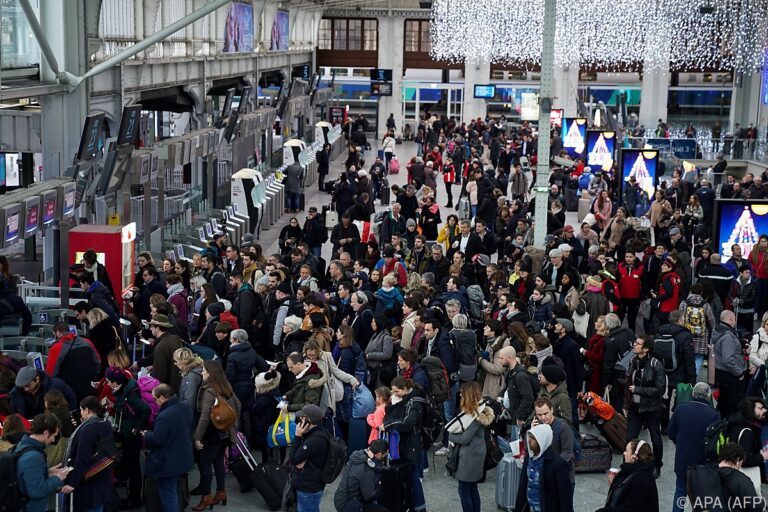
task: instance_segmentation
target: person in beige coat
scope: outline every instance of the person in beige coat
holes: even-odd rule
[[[304,356],[307,361],[314,362],[321,371],[322,376],[309,382],[309,388],[322,388],[319,407],[325,412],[330,408],[334,415],[336,414],[336,403],[344,398],[344,394],[343,383],[349,384],[354,389],[359,383],[355,377],[339,369],[330,352],[323,351],[317,342],[309,339],[305,344],[303,350]]]
[[[480,381],[482,384],[482,394],[487,397],[496,398],[502,395],[505,389],[505,370],[499,353],[502,348],[509,346],[510,341],[504,332],[503,324],[496,320],[488,320],[484,328],[484,335],[486,342],[485,350],[481,354],[479,361],[480,371]]]

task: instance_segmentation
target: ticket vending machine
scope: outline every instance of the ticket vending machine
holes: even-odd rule
[[[69,264],[80,263],[84,252],[88,249],[93,249],[97,254],[97,260],[104,265],[114,289],[119,308],[122,312],[123,302],[122,292],[133,285],[134,269],[134,247],[136,235],[136,223],[131,223],[125,226],[84,224],[71,228],[69,232]]]
[[[260,233],[260,229],[265,208],[264,200],[259,198],[257,191],[262,181],[261,174],[253,169],[248,168],[244,168],[232,175],[231,198],[231,203],[236,213],[247,216],[250,221],[249,231],[259,239]]]
[[[23,232],[22,207],[21,203],[15,203],[7,206],[0,207],[0,226],[2,226],[2,248],[11,246],[23,237]]]
[[[24,225],[24,233],[21,235],[24,239],[35,235],[39,231],[41,222],[41,214],[40,210],[41,204],[41,196],[37,195],[26,198],[21,201]]]

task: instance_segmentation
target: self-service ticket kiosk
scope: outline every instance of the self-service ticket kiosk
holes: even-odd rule
[[[297,139],[292,139],[287,141],[283,145],[283,165],[290,165],[296,163],[300,163],[299,156],[307,147],[307,145],[304,141]]]
[[[333,127],[330,122],[321,121],[316,123],[315,130],[315,141],[319,142],[323,144],[331,144],[330,135],[333,131]]]
[[[262,178],[261,173],[249,168],[244,168],[232,175],[231,198],[230,202],[237,213],[242,213],[248,216],[250,221],[249,232],[255,235],[257,239],[260,237],[260,232],[266,208],[266,199],[263,194],[259,194],[262,182]]]

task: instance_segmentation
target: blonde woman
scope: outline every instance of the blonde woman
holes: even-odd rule
[[[125,352],[125,348],[117,330],[112,323],[108,315],[101,308],[94,308],[88,312],[86,317],[89,325],[88,337],[96,349],[101,360],[101,369],[99,375],[99,379],[103,378],[105,370],[110,366],[107,361],[109,353],[114,350],[121,352]]]
[[[175,350],[173,354],[173,359],[175,366],[179,369],[182,379],[178,396],[180,401],[187,404],[194,411],[196,407],[198,391],[202,382],[202,374],[203,360],[188,348],[184,347]]]
[[[481,354],[479,361],[480,376],[479,380],[482,384],[482,392],[483,396],[488,396],[494,399],[503,395],[505,388],[505,376],[506,370],[501,359],[500,354],[501,349],[509,345],[510,341],[504,332],[503,325],[497,320],[492,319],[487,321],[483,332],[486,343],[484,350]]]
[[[344,398],[343,384],[348,384],[354,388],[359,384],[357,380],[354,376],[344,372],[338,368],[330,352],[323,350],[317,342],[310,340],[304,345],[303,352],[305,359],[316,364],[323,374],[320,378],[310,381],[309,386],[313,388],[323,387],[319,406],[324,411],[330,410],[334,416],[336,413],[336,403]]]

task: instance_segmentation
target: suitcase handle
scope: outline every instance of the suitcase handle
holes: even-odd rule
[[[255,470],[257,465],[255,460],[253,456],[244,444],[240,437],[236,435],[236,440],[235,445],[240,453],[243,457],[250,470],[253,471]]]

